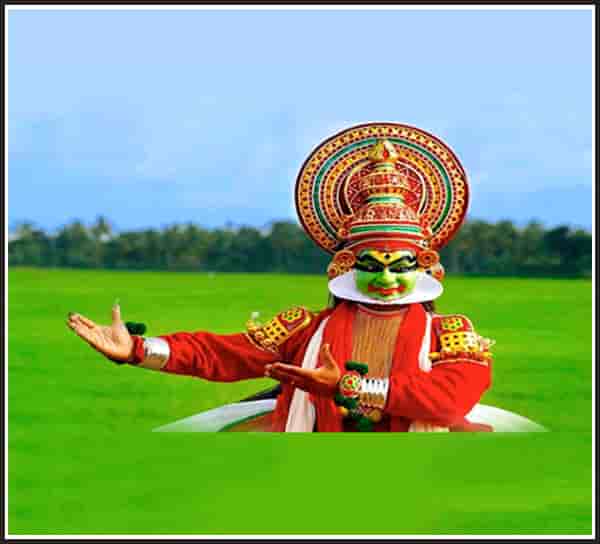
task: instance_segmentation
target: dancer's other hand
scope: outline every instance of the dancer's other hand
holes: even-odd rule
[[[329,344],[324,344],[319,353],[324,366],[314,369],[305,369],[297,366],[281,363],[274,363],[265,367],[265,376],[270,377],[283,383],[292,385],[310,393],[333,398],[337,392],[337,388],[341,373],[337,364],[330,352]]]

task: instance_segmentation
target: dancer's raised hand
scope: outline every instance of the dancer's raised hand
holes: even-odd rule
[[[70,313],[68,317],[67,324],[78,336],[84,340],[95,349],[110,359],[119,362],[126,362],[132,359],[134,342],[121,318],[120,307],[117,302],[112,309],[112,324],[108,326],[98,325],[91,320],[77,313]]]

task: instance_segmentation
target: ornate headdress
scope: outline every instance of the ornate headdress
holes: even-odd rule
[[[441,280],[444,274],[437,251],[451,240],[464,220],[468,203],[468,183],[464,169],[451,149],[435,137],[420,129],[397,123],[370,123],[352,127],[333,136],[319,145],[306,160],[298,176],[296,184],[296,204],[299,217],[308,235],[321,247],[334,255],[328,270],[329,277],[333,278],[351,269],[357,252],[367,247],[391,251],[399,249],[412,249],[417,255],[419,266]]]

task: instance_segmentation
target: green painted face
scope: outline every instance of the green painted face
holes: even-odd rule
[[[414,252],[407,250],[388,252],[366,249],[361,252],[357,257],[355,265],[356,272],[356,284],[359,291],[375,300],[388,301],[400,299],[412,292],[415,286],[417,277],[417,264]]]

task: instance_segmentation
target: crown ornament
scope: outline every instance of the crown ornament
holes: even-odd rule
[[[423,252],[420,266],[424,269],[435,267],[438,275],[441,267],[437,250],[442,247],[454,236],[464,220],[468,203],[468,184],[465,172],[457,157],[447,145],[434,136],[420,129],[397,123],[369,123],[348,128],[323,142],[309,155],[298,176],[296,184],[296,205],[300,220],[307,233],[316,243],[329,252],[349,251],[356,255],[363,247],[379,247],[390,250],[408,248],[418,254]],[[329,274],[348,267],[349,256],[334,258]]]

